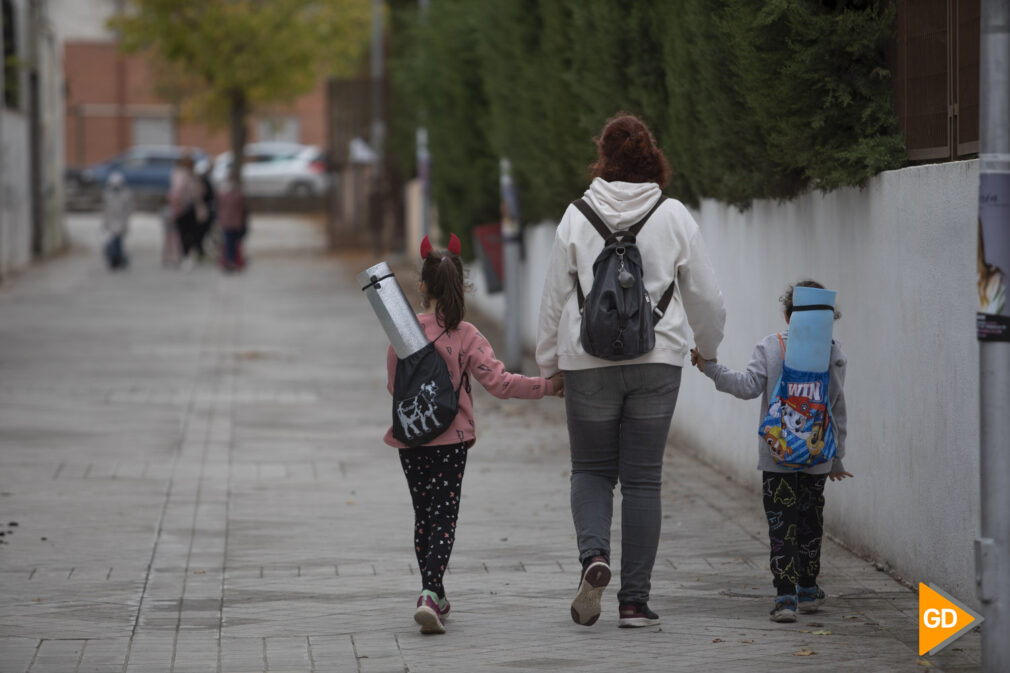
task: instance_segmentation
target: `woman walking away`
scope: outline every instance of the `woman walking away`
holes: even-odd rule
[[[622,497],[621,587],[618,593],[620,627],[639,627],[659,624],[659,616],[649,608],[651,577],[660,535],[663,455],[679,389],[682,364],[690,349],[688,323],[703,354],[713,359],[721,341],[725,315],[722,296],[697,225],[683,204],[660,193],[670,177],[670,166],[647,126],[636,116],[620,114],[608,121],[596,142],[598,158],[591,168],[592,183],[582,198],[568,207],[557,229],[551,261],[542,296],[538,332],[537,361],[545,377],[563,370],[571,456],[571,505],[583,574],[570,610],[574,622],[590,627],[601,614],[601,596],[611,579],[610,536],[615,485],[620,481]],[[600,257],[600,277],[594,278],[594,262]],[[639,311],[623,313],[632,302]]]
[[[839,481],[852,475],[843,466],[847,420],[843,388],[847,359],[834,339],[830,346],[828,404],[835,445],[834,459],[796,471],[775,460],[772,450],[781,443],[777,430],[758,440],[758,469],[762,471],[763,499],[768,522],[771,551],[770,566],[777,595],[771,614],[771,621],[795,622],[797,606],[802,613],[816,612],[827,596],[818,586],[825,497],[823,493],[826,480]],[[692,362],[715,383],[717,389],[744,400],[762,396],[760,419],[763,426],[770,399],[775,399],[777,382],[782,373],[788,336],[787,332],[769,335],[757,343],[746,371],[735,371],[692,350]],[[801,423],[819,408],[824,412],[822,394],[811,397],[790,397],[779,407],[782,419],[792,418]],[[780,299],[787,325],[793,315],[793,291],[795,287],[824,288],[818,282],[808,280],[791,285]]]
[[[383,439],[387,444],[399,448],[399,457],[411,496],[414,512],[414,546],[423,587],[413,616],[423,633],[442,633],[451,608],[442,583],[455,539],[461,487],[469,449],[475,442],[474,412],[470,384],[471,377],[477,380],[493,395],[499,398],[539,399],[550,394],[562,395],[563,387],[560,373],[548,379],[510,374],[496,357],[490,344],[473,325],[462,320],[465,313],[463,268],[459,256],[459,240],[453,235],[448,251],[433,251],[426,236],[421,246],[422,266],[419,288],[425,310],[418,317],[424,331],[447,366],[452,385],[458,392],[458,412],[445,431],[426,444],[411,448],[394,438],[392,427]],[[387,356],[389,392],[393,395],[398,359],[391,346]],[[399,409],[405,417],[411,410]]]
[[[180,242],[182,263],[187,270],[195,265],[195,255],[189,254],[195,251],[199,229],[199,223],[205,216],[206,207],[203,201],[202,186],[194,174],[194,162],[188,154],[179,159],[172,174],[169,200]]]
[[[103,192],[103,222],[102,226],[107,235],[107,240],[104,248],[104,252],[108,266],[112,270],[124,269],[130,262],[125,250],[125,237],[129,229],[129,223],[134,207],[134,200],[131,190],[126,186],[123,174],[115,170],[109,176],[106,187]]]

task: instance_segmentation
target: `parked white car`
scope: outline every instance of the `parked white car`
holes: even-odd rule
[[[244,192],[250,196],[286,196],[309,197],[324,194],[329,187],[329,177],[326,171],[326,162],[323,154],[318,147],[285,142],[259,142],[246,145],[242,176]],[[211,177],[218,186],[226,181],[232,162],[232,153],[228,150],[215,158]]]

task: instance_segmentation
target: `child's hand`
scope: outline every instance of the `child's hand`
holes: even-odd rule
[[[846,471],[838,472],[829,473],[828,477],[832,481],[840,481],[846,478],[852,478],[854,475]]]
[[[702,358],[698,349],[695,347],[691,349],[691,364],[697,367],[699,371],[704,372],[704,366],[709,360]],[[717,362],[717,358],[712,358],[710,362]]]
[[[564,386],[563,375],[560,371],[548,379],[553,383],[554,391],[554,395],[560,398],[564,398]]]

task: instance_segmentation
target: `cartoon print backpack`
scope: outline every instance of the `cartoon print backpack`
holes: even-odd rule
[[[392,433],[395,438],[409,447],[423,446],[445,432],[451,424],[458,411],[460,391],[465,384],[469,392],[468,374],[464,372],[458,387],[453,386],[447,364],[435,347],[435,342],[447,333],[448,329],[432,342],[405,358],[398,359],[394,380]]]
[[[834,292],[812,288],[795,287],[793,299],[794,305],[790,329],[790,345],[797,341],[796,355],[788,353],[782,335],[777,335],[783,359],[783,369],[769,402],[769,408],[758,432],[769,448],[772,458],[779,467],[792,470],[799,470],[831,461],[837,453],[829,399],[831,330],[835,307],[826,303],[810,303],[824,300],[819,297],[828,297],[833,303]],[[815,298],[800,305],[800,297],[805,295]],[[809,312],[815,311],[822,313],[815,318]]]
[[[655,347],[654,327],[668,307],[674,293],[675,283],[671,283],[657,306],[653,306],[651,298],[645,288],[641,255],[636,244],[636,237],[652,215],[665,200],[663,195],[642,219],[627,230],[612,232],[587,202],[581,198],[573,202],[605,241],[603,249],[594,262],[593,269],[594,280],[588,295],[584,295],[580,283],[576,280],[579,307],[582,314],[581,343],[586,353],[603,359],[619,361],[634,358],[649,352]]]

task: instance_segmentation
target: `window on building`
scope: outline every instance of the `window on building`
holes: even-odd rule
[[[133,145],[175,145],[175,135],[173,121],[168,117],[140,117],[132,119]]]
[[[268,141],[287,142],[296,143],[300,142],[300,125],[298,117],[288,116],[273,116],[275,117],[260,118],[257,123],[257,139],[262,142]]]
[[[17,55],[17,36],[16,17],[12,0],[2,0],[3,67],[4,89],[4,103],[6,107],[16,109],[20,107],[20,74],[19,61]]]

